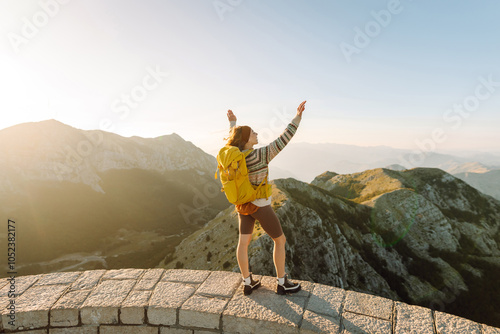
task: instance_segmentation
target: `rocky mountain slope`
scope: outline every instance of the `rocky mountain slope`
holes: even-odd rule
[[[89,185],[92,189],[103,193],[100,173],[115,169],[137,169],[160,172],[171,171],[194,170],[201,174],[213,174],[216,166],[215,158],[205,153],[201,149],[186,141],[176,134],[168,135],[155,138],[125,137],[99,130],[80,130],[54,120],[26,123],[10,127],[0,131],[0,169],[3,173],[0,182],[0,190],[18,192],[20,188],[15,188],[9,178],[17,173],[27,181],[38,180],[67,181]]]
[[[0,131],[0,216],[16,221],[17,270],[19,275],[58,271],[94,269],[167,267],[238,271],[235,255],[238,233],[237,215],[220,191],[220,182],[214,180],[215,158],[174,134],[155,138],[124,137],[101,131],[82,131],[52,120],[18,125]],[[500,292],[498,282],[500,275],[500,203],[440,169],[417,168],[409,170],[374,169],[354,174],[322,173],[309,184],[293,179],[274,180],[273,203],[287,237],[287,270],[293,277],[371,293],[456,314],[500,327]],[[250,251],[252,272],[273,276],[272,241],[257,225]],[[0,244],[6,244],[8,235],[0,230]],[[1,257],[0,265],[5,266],[6,257]],[[437,163],[448,157],[436,157]]]
[[[26,275],[49,271],[154,266],[172,251],[185,234],[189,234],[229,205],[213,177],[216,166],[215,158],[175,134],[155,138],[123,137],[99,130],[83,131],[53,120],[40,122],[20,124],[0,131],[0,216],[16,221],[19,274]],[[0,230],[0,241],[4,244],[7,234]],[[6,257],[1,257],[0,265],[6,261]]]
[[[483,172],[466,172],[462,173],[454,174],[454,176],[466,182],[470,185],[482,192],[500,200],[500,169]]]
[[[287,237],[287,270],[293,277],[375,294],[452,313],[496,326],[500,325],[500,314],[496,305],[500,305],[500,291],[498,285],[500,274],[500,203],[442,170],[429,168],[417,168],[412,170],[398,171],[379,169],[346,175],[327,172],[319,176],[310,184],[291,179],[274,180],[273,203]],[[238,232],[237,213],[230,207],[186,239],[178,246],[173,258],[166,259],[166,267],[204,268],[214,270],[238,270],[235,254]],[[272,240],[257,226],[249,249],[251,270],[257,274],[274,275],[272,259]]]

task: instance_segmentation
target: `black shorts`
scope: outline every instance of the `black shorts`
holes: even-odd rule
[[[238,214],[239,218],[239,226],[240,234],[252,234],[253,232],[255,220],[259,220],[260,224],[264,230],[270,237],[274,239],[280,237],[283,233],[281,225],[278,218],[271,205],[266,205],[268,206],[261,207],[254,213],[250,215],[244,215]]]

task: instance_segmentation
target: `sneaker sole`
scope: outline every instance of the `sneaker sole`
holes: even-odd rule
[[[254,290],[260,287],[261,285],[260,281],[256,286],[252,287],[247,285],[244,285],[244,290],[243,288],[244,295],[250,295],[253,291]]]
[[[291,289],[286,290],[285,288],[279,285],[278,285],[276,293],[279,295],[284,295],[288,293],[295,293],[300,291],[301,290],[301,286],[299,285],[298,287]]]

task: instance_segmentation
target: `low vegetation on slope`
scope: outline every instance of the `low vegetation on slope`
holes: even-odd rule
[[[494,305],[500,305],[500,292],[497,283],[500,276],[500,253],[499,249],[500,203],[476,190],[460,180],[438,169],[418,168],[413,170],[397,171],[379,169],[348,175],[324,173],[308,184],[292,179],[274,180],[273,204],[287,237],[287,270],[293,277],[375,294],[452,313],[496,326],[500,326],[500,315]],[[237,216],[232,208],[228,208],[194,234],[183,240],[167,267],[219,269],[238,271],[235,254],[238,232]],[[257,226],[254,235],[254,240],[249,249],[251,270],[257,274],[274,275],[272,259],[272,240]]]

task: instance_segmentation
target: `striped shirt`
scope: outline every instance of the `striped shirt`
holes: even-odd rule
[[[296,132],[297,129],[300,123],[301,117],[297,115],[278,138],[266,146],[255,149],[246,157],[246,164],[248,169],[250,182],[255,186],[259,185],[269,173],[268,164],[288,143]],[[237,124],[233,120],[230,124],[230,129]]]

